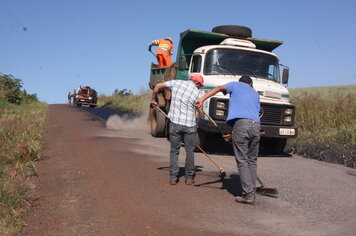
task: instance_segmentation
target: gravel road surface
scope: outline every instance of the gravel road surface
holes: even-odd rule
[[[226,145],[212,145],[209,149],[210,154],[228,174],[224,180],[219,179],[219,170],[201,153],[196,153],[196,163],[197,173],[195,185],[189,186],[185,185],[183,176],[175,187],[169,185],[168,165],[169,143],[165,138],[152,138],[145,118],[125,118],[123,114],[104,109],[82,108],[74,108],[59,104],[49,106],[48,131],[45,138],[45,159],[38,162],[39,176],[31,180],[35,187],[36,199],[24,217],[27,226],[17,235],[255,235],[356,235],[356,170],[337,165],[306,159],[299,156],[261,156],[258,161],[258,175],[266,185],[277,187],[279,194],[278,198],[258,195],[254,206],[235,203],[234,197],[240,194],[241,190],[236,164],[230,147]],[[180,155],[180,166],[184,167],[184,148]]]

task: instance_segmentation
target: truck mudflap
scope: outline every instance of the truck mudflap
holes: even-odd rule
[[[294,127],[287,126],[269,125],[261,125],[261,137],[274,138],[292,138],[297,136],[298,134],[298,129]],[[220,133],[218,129],[208,120],[203,119],[199,119],[198,122],[198,128],[203,131],[210,133],[215,133],[219,134]],[[226,125],[226,123],[222,121],[215,121],[224,134],[227,134],[232,132],[232,128]]]

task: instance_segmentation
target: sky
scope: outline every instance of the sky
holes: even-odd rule
[[[49,104],[62,103],[67,102],[67,94],[80,86],[90,86],[96,89],[99,94],[110,95],[116,90],[126,89],[138,94],[149,89],[148,85],[151,62],[156,62],[155,58],[147,49],[152,40],[171,37],[176,45],[172,59],[175,61],[180,33],[188,29],[208,31],[219,25],[242,25],[252,29],[252,37],[283,41],[283,45],[273,51],[280,57],[280,62],[290,68],[290,72],[288,88],[346,85],[356,84],[356,1],[352,0],[257,0],[253,1],[225,0],[221,1],[211,0],[150,1],[138,0],[123,1],[108,0],[0,0],[0,73],[11,75],[22,80],[24,89],[29,93],[36,93],[40,100]]]

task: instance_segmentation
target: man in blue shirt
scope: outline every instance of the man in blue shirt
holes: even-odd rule
[[[257,174],[257,158],[259,149],[260,133],[260,121],[259,117],[260,105],[259,95],[253,87],[252,79],[248,76],[244,75],[239,80],[239,82],[231,82],[213,89],[207,93],[197,101],[196,106],[200,109],[205,100],[219,92],[223,92],[225,94],[230,94],[230,99],[229,104],[228,115],[226,123],[233,128],[232,134],[224,135],[224,139],[227,141],[232,140],[235,157],[240,175],[240,179],[242,187],[242,197],[236,197],[236,202],[255,205],[255,197]]]

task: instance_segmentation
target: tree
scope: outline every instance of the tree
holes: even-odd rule
[[[17,104],[21,104],[23,101],[28,100],[32,101],[34,100],[38,101],[37,99],[37,95],[35,94],[29,94],[25,91],[27,90],[22,91],[22,80],[20,79],[15,78],[11,75],[7,75],[0,73],[0,100],[4,100],[10,103]]]
[[[117,87],[114,91],[113,96],[130,96],[134,94],[130,91],[132,90],[122,89],[124,90],[118,90]]]

